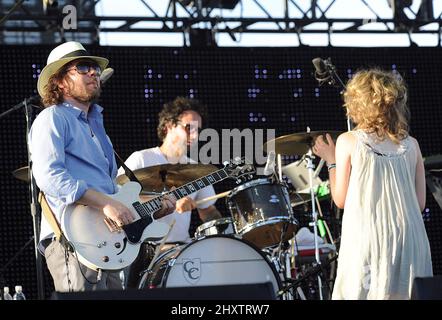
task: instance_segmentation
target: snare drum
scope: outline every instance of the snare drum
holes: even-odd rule
[[[270,282],[276,294],[281,287],[281,282],[274,266],[270,264],[263,252],[242,240],[229,236],[217,235],[207,237],[169,250],[158,257],[150,271],[145,273],[139,284],[138,289],[161,287],[191,287],[253,284]]]
[[[209,221],[200,225],[196,230],[195,235],[195,239],[199,239],[206,236],[215,235],[219,235],[223,234],[227,235],[236,233],[234,230],[232,218],[224,217],[226,218],[221,218]]]
[[[258,179],[241,185],[233,190],[226,200],[234,222],[236,233],[260,248],[268,247],[290,239],[294,236],[297,229],[298,221],[294,218],[287,187],[279,183],[273,183],[267,179]]]

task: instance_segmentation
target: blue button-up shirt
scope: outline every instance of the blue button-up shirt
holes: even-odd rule
[[[78,108],[66,103],[58,105],[47,108],[40,113],[33,123],[29,136],[31,156],[33,167],[33,174],[39,189],[45,193],[48,203],[59,221],[62,213],[66,206],[73,203],[82,197],[88,188],[111,195],[117,191],[115,181],[117,167],[111,142],[106,134],[103,124],[102,107],[95,104],[90,107],[88,114]],[[50,237],[54,233],[42,214],[40,240]],[[94,134],[99,143],[95,143],[93,139]]]

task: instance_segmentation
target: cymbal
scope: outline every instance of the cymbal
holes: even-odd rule
[[[179,187],[187,183],[218,170],[217,166],[206,164],[164,164],[138,169],[133,171],[135,175],[142,185],[143,191],[154,192],[162,192],[166,186],[167,190],[174,186]],[[118,176],[116,180],[118,184],[124,184],[129,181],[128,177],[125,174]]]
[[[301,156],[307,153],[309,149],[313,144],[315,138],[321,135],[330,134],[334,141],[343,131],[313,131],[311,132],[307,132],[295,133],[288,135],[282,136],[266,142],[263,147],[267,152],[272,151],[267,149],[274,143],[275,151],[277,154],[286,155],[297,155]]]
[[[429,156],[423,158],[424,165],[427,170],[440,169],[442,169],[442,156],[441,154],[438,154]]]
[[[294,207],[306,203],[311,202],[311,195],[310,193],[306,193],[296,192],[292,191],[294,192],[290,192],[289,199],[290,197],[291,206]],[[317,194],[315,194],[319,201],[330,199],[330,194],[320,196]]]
[[[429,173],[435,176],[442,177],[442,169],[432,169],[427,171],[431,172]]]
[[[24,167],[19,168],[13,171],[12,174],[14,177],[25,182],[29,182],[29,168],[28,166],[24,166]]]

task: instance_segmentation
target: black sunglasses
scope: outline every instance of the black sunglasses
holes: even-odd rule
[[[187,133],[188,134],[192,133],[190,132],[196,130],[199,135],[202,130],[202,128],[198,127],[194,128],[196,127],[191,126],[191,124],[185,124],[179,121],[178,120],[177,124],[183,127]]]
[[[80,62],[78,63],[74,66],[66,70],[66,71],[75,70],[80,74],[84,74],[82,75],[89,73],[91,70],[92,69],[94,70],[97,76],[100,76],[102,71],[100,67],[96,63],[92,62],[88,62],[86,61],[84,62]]]

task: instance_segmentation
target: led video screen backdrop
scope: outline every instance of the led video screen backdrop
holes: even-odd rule
[[[107,131],[117,151],[125,159],[134,151],[156,146],[158,142],[156,131],[158,113],[164,103],[178,96],[194,97],[208,105],[209,121],[203,125],[219,132],[223,129],[275,129],[275,137],[303,131],[308,127],[313,131],[332,130],[345,131],[347,127],[344,110],[341,106],[340,88],[326,85],[319,86],[312,74],[314,69],[311,60],[316,57],[331,58],[341,78],[346,82],[351,74],[361,67],[378,66],[399,71],[408,83],[411,114],[411,134],[419,140],[424,157],[441,153],[442,94],[440,77],[441,63],[441,48],[379,48],[375,49],[331,48],[217,48],[208,49],[176,48],[88,47],[91,53],[109,58],[110,66],[116,71],[104,86],[100,102],[103,107]],[[26,124],[24,112],[20,109],[0,119],[0,178],[0,285],[14,286],[20,284],[29,298],[37,298],[35,258],[32,239],[33,234],[32,217],[30,213],[28,185],[12,176],[12,171],[27,165]],[[38,75],[52,47],[19,47],[3,46],[0,50],[0,112],[4,112],[26,98],[35,94]],[[431,246],[435,274],[442,274],[442,213],[431,193],[427,191],[427,208],[423,214]],[[44,268],[46,296],[50,296],[52,288],[48,271]],[[217,192],[226,191],[235,186],[231,181],[214,186]],[[223,214],[229,215],[224,199],[217,201]],[[284,164],[292,163],[297,157],[283,157]],[[199,222],[193,221],[191,234]]]

